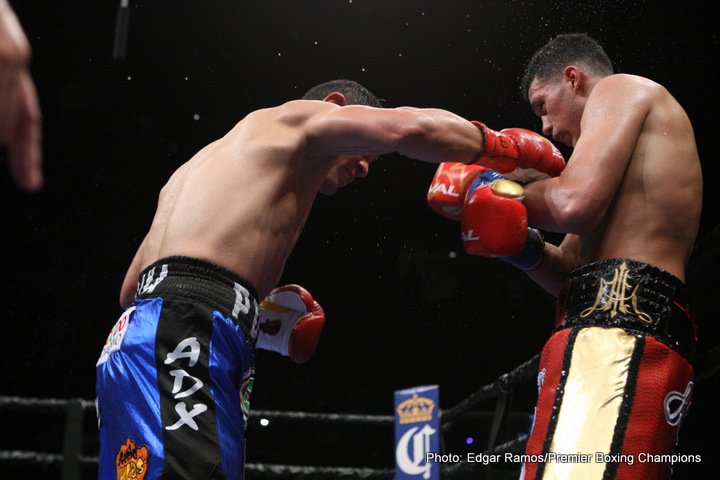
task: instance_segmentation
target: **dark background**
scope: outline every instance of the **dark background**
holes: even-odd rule
[[[360,81],[391,106],[442,107],[497,128],[516,126],[539,129],[539,123],[519,94],[518,83],[525,63],[534,50],[559,32],[587,32],[603,44],[619,72],[644,75],[666,86],[687,110],[695,128],[706,183],[700,237],[705,239],[720,221],[715,148],[718,106],[718,2],[685,1],[661,8],[655,1],[395,0],[132,1],[126,60],[112,60],[117,1],[17,1],[12,2],[33,47],[32,70],[43,110],[46,187],[34,196],[20,192],[0,167],[0,262],[4,279],[0,297],[2,380],[0,395],[94,398],[94,366],[107,333],[121,312],[116,300],[124,273],[151,220],[159,190],[173,170],[250,111],[298,97],[317,82],[344,77]],[[466,256],[461,250],[458,225],[432,214],[423,200],[435,166],[391,155],[374,166],[370,176],[331,197],[319,197],[282,280],[305,285],[325,307],[328,318],[321,343],[312,362],[301,367],[266,351],[258,354],[253,409],[392,414],[392,391],[416,385],[440,384],[441,406],[446,409],[540,351],[552,325],[554,301],[519,272],[497,260]],[[314,427],[261,428],[249,425],[249,462],[292,463],[392,467],[392,432],[345,429],[321,436]],[[719,413],[712,396],[719,384],[717,374],[697,381],[695,403],[681,433],[680,451],[703,456],[701,465],[679,464],[677,478],[711,478],[710,470],[717,467]],[[717,295],[717,241],[705,240],[703,258],[693,263],[690,279],[700,326],[701,353],[718,344],[718,314],[711,303]],[[0,416],[1,449],[55,449],[56,428],[44,417],[14,417]],[[471,422],[448,433],[447,447],[458,452],[466,435],[483,434],[487,426]],[[512,409],[529,414],[533,408],[533,385],[516,393]],[[524,428],[506,432],[509,439]]]

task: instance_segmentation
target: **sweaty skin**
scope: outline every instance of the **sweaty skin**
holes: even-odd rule
[[[643,77],[619,74],[596,79],[581,66],[570,66],[565,69],[562,79],[534,79],[528,91],[531,105],[542,121],[544,134],[574,148],[565,171],[558,177],[527,185],[525,202],[531,224],[550,231],[570,233],[558,248],[547,244],[543,266],[529,275],[548,291],[557,295],[569,272],[575,267],[592,261],[610,258],[629,258],[652,264],[669,272],[684,281],[684,272],[699,225],[702,191],[701,169],[692,127],[685,111],[664,87]]]
[[[354,105],[344,106],[344,96],[335,92],[322,101],[297,100],[251,113],[224,136],[204,148],[175,172],[160,193],[157,210],[150,229],[133,259],[122,286],[119,302],[126,308],[133,300],[140,270],[165,256],[182,255],[204,259],[231,270],[249,281],[262,299],[275,287],[305,222],[317,193],[332,194],[357,178],[366,177],[371,162],[381,154],[399,152],[411,158],[437,163],[444,161],[469,162],[481,152],[484,140],[477,128],[464,119],[444,110],[411,108],[381,109]]]

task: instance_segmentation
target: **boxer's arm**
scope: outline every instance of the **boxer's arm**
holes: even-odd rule
[[[5,0],[0,0],[0,86],[0,143],[8,146],[8,164],[15,182],[22,188],[28,191],[37,191],[43,185],[41,142],[42,117],[35,87],[28,69],[30,57],[30,47],[23,31],[12,9]]]
[[[306,124],[307,154],[312,155],[338,155],[342,154],[375,155],[397,152],[414,159],[435,163],[446,162],[470,163],[482,152],[483,138],[482,133],[467,120],[448,111],[439,109],[425,109],[406,107],[387,109],[351,105],[343,107],[331,106],[308,119]]]
[[[0,0],[0,56],[3,66],[7,65],[11,65],[15,67],[21,67],[26,66],[30,57],[30,47],[26,37],[14,12],[6,0]]]
[[[578,139],[567,165],[559,177],[538,181],[526,186],[524,203],[528,210],[528,217],[532,225],[548,231],[582,234],[594,228],[605,215],[613,200],[625,173],[650,107],[650,101],[648,93],[620,76],[612,76],[599,82],[588,99],[581,123],[582,134]]]
[[[536,283],[553,296],[557,297],[565,284],[570,274],[577,266],[579,250],[579,239],[577,235],[567,234],[559,246],[556,246],[549,243],[545,243],[542,262],[534,269],[525,273]]]

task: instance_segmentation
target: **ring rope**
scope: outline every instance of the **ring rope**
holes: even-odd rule
[[[83,411],[92,410],[96,409],[94,401],[82,399],[63,399],[41,398],[10,396],[0,396],[0,410],[32,410],[40,412],[59,413],[64,413],[67,409],[69,404],[75,402],[80,402]]]
[[[247,463],[246,471],[264,479],[285,478],[321,480],[328,479],[348,479],[391,480],[394,476],[394,469],[384,469],[341,467],[328,467]],[[441,420],[444,424],[470,413],[477,412],[478,403],[510,393],[514,387],[535,376],[539,362],[539,353],[509,372],[499,376],[495,381],[484,386],[451,408],[441,411]],[[253,410],[250,415],[251,419],[287,420],[318,423],[358,423],[388,425],[394,422],[393,415],[374,415],[289,411]],[[83,413],[95,409],[95,401],[81,399],[61,399],[0,396],[0,411],[31,410],[43,412],[66,413],[73,407],[80,406]],[[52,466],[62,465],[65,461],[64,454],[14,450],[10,451],[0,450],[0,463],[4,462],[25,465]],[[698,372],[698,381],[717,374],[720,361],[717,347],[697,356],[701,367]],[[483,452],[489,455],[523,451],[528,438],[528,434],[521,434],[516,438]],[[484,467],[480,464],[460,462],[442,467],[443,474],[450,478],[466,475]],[[75,460],[82,466],[95,466],[98,462],[98,456],[78,455]]]
[[[316,423],[347,423],[386,424],[392,424],[395,418],[391,415],[346,414],[342,413],[331,413],[288,411],[256,410],[251,410],[250,414],[250,418],[264,418],[270,420],[276,419],[277,420],[283,419],[297,421],[304,421]]]
[[[287,465],[265,464],[256,464],[250,463],[246,465],[246,472],[256,474],[262,478],[267,479],[282,479],[291,478],[294,480],[313,479],[311,480],[353,479],[376,480],[390,480],[394,478],[394,469],[382,469],[339,467],[326,467]]]
[[[254,410],[250,413],[250,418],[265,418],[269,420],[277,420],[284,419],[296,421],[321,422],[335,422],[379,424],[391,424],[394,420],[393,415],[377,415],[311,412],[292,411]],[[64,413],[70,403],[80,401],[83,411],[94,411],[95,407],[94,401],[79,399],[61,399],[8,396],[0,396],[0,410],[32,410],[40,412]]]
[[[0,450],[0,462],[5,462],[14,464],[25,465],[56,466],[61,465],[65,459],[63,454],[29,451],[14,450],[10,451]],[[92,456],[82,455],[78,457],[79,463],[84,466],[96,466],[98,463],[98,456]]]
[[[443,476],[447,478],[454,478],[458,476],[465,478],[468,473],[474,473],[488,467],[480,463],[469,463],[464,461],[460,461],[443,467],[442,472]],[[498,455],[506,453],[519,453],[523,452],[529,435],[525,434],[521,434],[516,438],[508,441],[484,452],[485,455]]]
[[[286,465],[248,463],[245,467],[247,472],[261,474],[263,478],[286,478],[289,474],[295,479],[310,478],[319,480],[323,479],[344,478],[348,479],[352,478],[373,480],[378,479],[390,479],[395,474],[392,469],[380,469],[341,467],[321,467]],[[13,451],[0,451],[0,462],[9,463],[19,465],[58,466],[62,464],[64,459],[62,454],[15,450]],[[96,466],[98,462],[98,456],[87,456],[83,455],[78,458],[79,463],[84,466]]]
[[[454,406],[441,412],[441,420],[444,422],[451,422],[459,417],[477,409],[479,403],[488,399],[495,398],[502,394],[511,392],[514,387],[532,378],[536,375],[539,362],[539,353],[513,370],[500,376],[493,382],[482,387]]]

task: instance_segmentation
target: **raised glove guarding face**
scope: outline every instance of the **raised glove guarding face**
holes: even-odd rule
[[[463,212],[462,225],[463,245],[468,254],[497,257],[525,271],[530,271],[539,267],[544,257],[544,240],[541,233],[533,228],[528,228],[527,213],[522,201],[525,189],[520,185],[491,170],[476,178],[468,191]]]
[[[477,176],[489,170],[479,165],[470,165],[453,162],[443,162],[438,167],[432,181],[427,194],[427,202],[431,209],[437,213],[451,220],[460,221],[467,191]]]
[[[516,255],[522,250],[527,240],[528,224],[526,209],[522,202],[524,190],[520,184],[506,179],[496,172],[489,170],[476,178],[468,190],[463,208],[461,222],[463,247],[468,254],[495,257]]]

